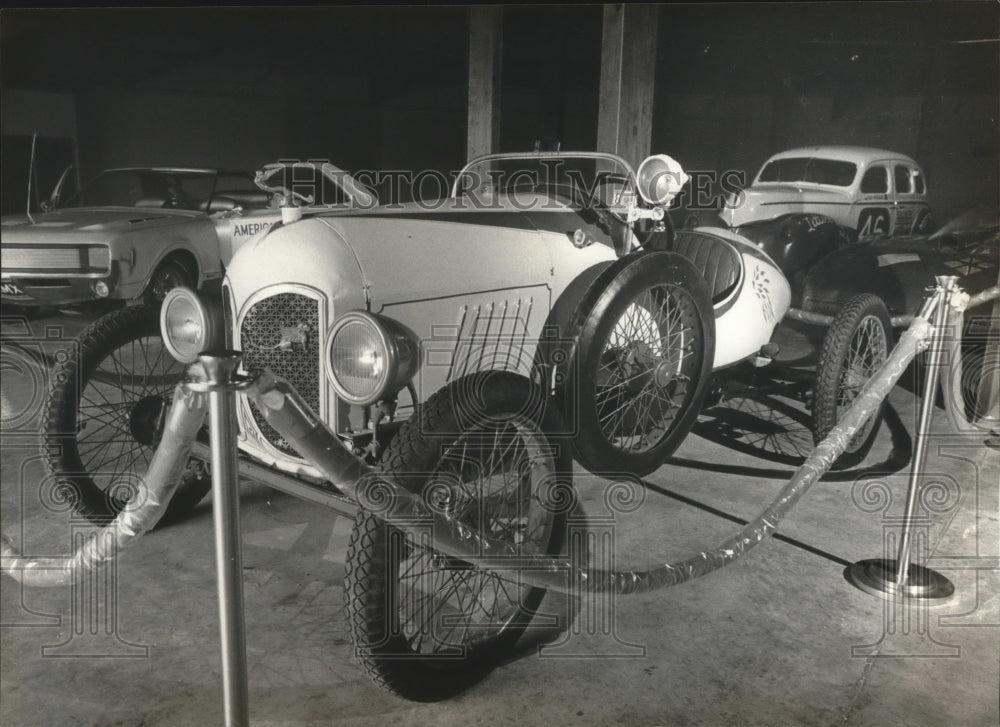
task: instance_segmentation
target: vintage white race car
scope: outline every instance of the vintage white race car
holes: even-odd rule
[[[241,474],[340,510],[360,474],[371,467],[425,499],[461,540],[481,536],[506,542],[502,555],[546,555],[561,547],[562,524],[571,503],[557,486],[573,460],[597,473],[647,473],[662,465],[692,427],[714,372],[760,355],[789,305],[790,288],[775,263],[754,244],[726,229],[671,230],[663,213],[687,178],[674,160],[660,154],[649,158],[635,171],[616,155],[590,152],[495,154],[473,161],[461,172],[450,196],[439,201],[318,213],[289,206],[282,221],[241,246],[227,268],[220,301],[181,287],[168,293],[161,310],[129,308],[92,330],[52,396],[47,415],[49,468],[72,488],[79,512],[100,521],[122,505],[114,496],[126,467],[141,472],[162,432],[165,405],[182,373],[205,349],[237,349],[255,394],[238,399]],[[358,654],[378,683],[410,699],[444,698],[479,680],[523,632],[543,593],[507,573],[468,567],[410,539],[395,541],[373,495],[359,512],[347,558],[348,612]],[[193,463],[170,507],[175,514],[193,506],[207,489],[204,473]],[[278,411],[295,419],[290,428],[273,418]],[[124,368],[143,383],[137,392]],[[101,408],[102,400],[126,405]]]
[[[693,260],[716,311],[675,342],[690,353],[673,360],[675,387],[685,389],[706,379],[704,367],[723,367],[759,353],[789,304],[788,289],[772,262],[746,241],[725,231],[685,231],[672,241],[667,231],[646,234],[645,247],[687,255],[683,262],[667,256],[629,256],[643,245],[627,216],[654,210],[638,207],[656,200],[640,201],[627,165],[611,155],[562,153],[549,156],[493,155],[464,169],[460,181],[495,166],[534,171],[550,160],[590,171],[598,161],[614,169],[590,205],[565,180],[517,180],[498,197],[496,184],[484,189],[485,197],[457,187],[452,197],[433,205],[414,203],[362,212],[312,215],[253,239],[232,261],[224,286],[233,346],[243,352],[246,368],[264,368],[308,384],[309,397],[318,412],[344,433],[366,429],[360,409],[387,395],[397,375],[389,370],[372,382],[339,377],[335,356],[348,340],[365,341],[376,360],[392,365],[392,357],[375,343],[392,339],[383,326],[400,327],[421,351],[421,360],[412,382],[420,402],[452,381],[479,370],[513,370],[528,376],[539,364],[536,343],[554,332],[567,341],[601,317],[605,306],[625,305],[659,288],[685,290],[670,316],[693,315],[700,280],[687,280]],[[587,410],[583,437],[595,439],[582,456],[598,469],[621,467],[646,473],[659,466],[676,444],[665,426],[628,436],[629,445],[604,443],[602,436],[614,441],[622,421],[608,421],[602,434],[597,408]],[[260,425],[249,406],[242,411],[245,449],[283,469],[310,471]],[[594,333],[601,341],[595,346],[651,361],[663,357],[660,312],[650,310],[644,344],[615,349],[616,328]],[[625,281],[624,269],[646,270],[660,257],[671,272],[616,292],[611,280]],[[658,399],[659,386],[646,380],[633,391]],[[654,406],[645,416],[656,418],[661,412],[649,401],[635,407]],[[584,375],[600,377],[596,358]],[[610,206],[601,206],[609,184],[612,188]],[[688,416],[682,396],[674,395],[675,404]]]
[[[1,224],[0,291],[3,301],[25,306],[73,304],[96,299],[161,301],[167,290],[179,286],[199,287],[209,281],[219,280],[234,251],[246,240],[280,219],[280,201],[274,194],[257,187],[251,174],[206,169],[146,167],[106,170],[67,200],[61,200],[61,182],[41,213],[5,217]],[[269,164],[260,171],[268,180],[278,174],[294,174],[299,184],[306,180],[315,197],[308,203],[320,206],[372,206],[375,198],[332,164]]]

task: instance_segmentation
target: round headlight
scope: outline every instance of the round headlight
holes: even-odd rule
[[[185,287],[176,287],[167,293],[162,304],[160,315],[160,323],[161,333],[165,346],[174,358],[183,363],[193,363],[201,352],[219,346],[222,329],[221,313],[203,302],[195,292]]]
[[[648,204],[667,207],[690,178],[677,161],[665,154],[660,154],[649,157],[643,161],[636,173],[637,186],[640,194]]]
[[[394,321],[362,311],[352,311],[335,321],[328,337],[327,356],[330,380],[341,399],[354,405],[369,405],[397,392],[415,375],[419,361],[418,349],[412,337]]]

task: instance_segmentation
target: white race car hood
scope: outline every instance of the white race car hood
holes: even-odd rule
[[[552,260],[540,235],[520,213],[504,211],[492,212],[441,211],[428,213],[345,216],[320,218],[338,237],[346,241],[354,252],[373,303],[381,305],[402,301],[551,283]]]

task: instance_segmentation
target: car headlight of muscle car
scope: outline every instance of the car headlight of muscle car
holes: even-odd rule
[[[369,405],[394,394],[404,387],[416,373],[419,363],[419,349],[413,338],[395,321],[363,311],[352,311],[339,318],[331,328],[327,348],[328,372],[332,385],[342,400],[354,405]]]
[[[165,296],[160,313],[161,334],[166,348],[181,363],[193,363],[201,352],[221,347],[223,342],[224,328],[222,311],[220,307],[206,303],[191,289],[184,287],[171,289]]]

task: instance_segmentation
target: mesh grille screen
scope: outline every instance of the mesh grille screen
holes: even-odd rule
[[[289,381],[314,411],[319,413],[319,357],[320,353],[318,300],[294,293],[282,293],[262,300],[255,304],[243,319],[240,331],[244,365],[247,370],[267,368],[277,375]],[[250,404],[251,412],[255,423],[263,437],[280,451],[293,456],[299,456],[289,444],[267,422],[255,406]]]

